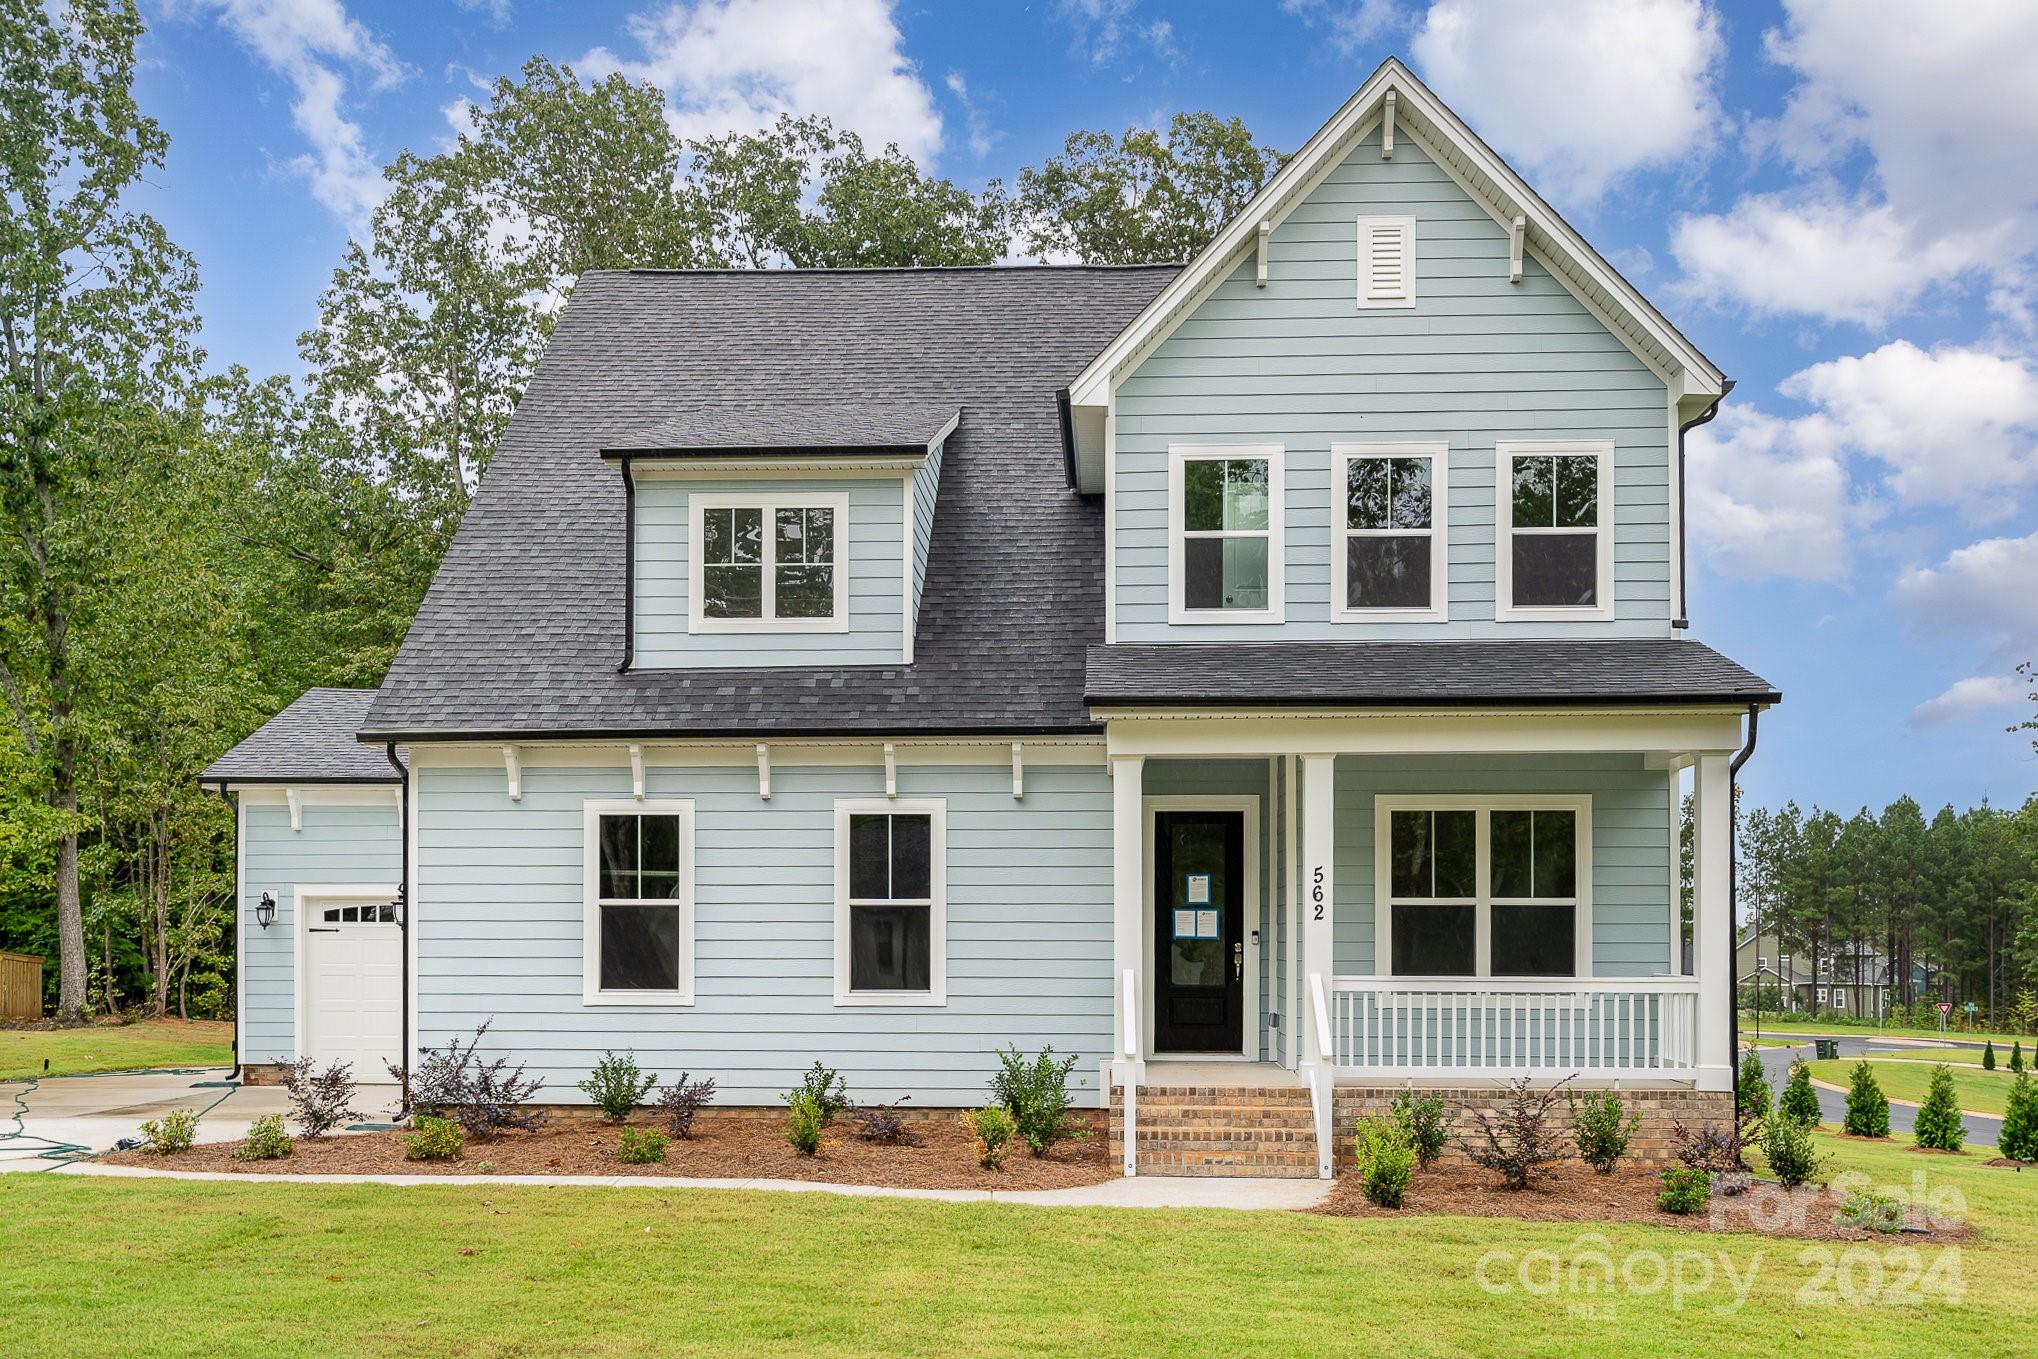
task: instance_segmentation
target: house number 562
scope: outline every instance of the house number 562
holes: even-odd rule
[[[1311,900],[1314,920],[1320,921],[1325,919],[1325,891],[1324,887],[1325,873],[1322,865],[1313,867],[1312,875]]]

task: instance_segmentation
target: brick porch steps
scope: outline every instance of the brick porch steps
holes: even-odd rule
[[[1137,1165],[1139,1174],[1177,1176],[1235,1176],[1276,1178],[1313,1178],[1317,1173],[1317,1150],[1308,1089],[1297,1086],[1241,1087],[1149,1084],[1139,1087],[1137,1103]],[[1113,1156],[1122,1155],[1122,1088],[1113,1087],[1110,1132]]]

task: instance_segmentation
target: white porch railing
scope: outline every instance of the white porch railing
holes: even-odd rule
[[[1315,1029],[1316,1049],[1322,1056],[1320,1060],[1306,1064],[1312,1103],[1312,1113],[1316,1136],[1320,1178],[1331,1179],[1334,1172],[1334,1151],[1333,1140],[1335,1071],[1330,1056],[1333,1051],[1330,1026],[1330,1013],[1326,998],[1323,974],[1312,971],[1309,977],[1311,1016]]]
[[[1694,978],[1563,980],[1490,979],[1437,981],[1368,977],[1333,978],[1332,1042],[1339,1077],[1408,1078],[1551,1076],[1678,1078],[1689,1074],[1697,1059],[1698,981]]]
[[[1137,1022],[1139,1003],[1138,979],[1134,969],[1124,969],[1122,979],[1123,991],[1122,1096],[1121,1127],[1122,1173],[1129,1178],[1137,1175],[1137,1107],[1141,1046]]]

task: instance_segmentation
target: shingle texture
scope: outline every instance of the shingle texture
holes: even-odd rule
[[[823,451],[848,448],[925,448],[959,413],[955,400],[891,401],[847,391],[837,399],[709,405],[694,403],[636,433],[610,442],[605,447],[614,452]]]
[[[1297,704],[1306,703],[1387,705],[1520,703],[1545,704],[1602,704],[1620,702],[1778,702],[1781,697],[1768,682],[1697,641],[1674,639],[1585,641],[1526,640],[1404,643],[1097,645],[1088,649],[1085,686],[1087,699],[1097,705],[1185,702]]]
[[[399,781],[381,746],[363,744],[355,739],[377,691],[361,689],[312,688],[212,764],[199,776],[202,782],[279,782],[283,781],[395,783]]]
[[[692,734],[851,731],[1073,730],[1093,726],[1083,703],[1084,648],[1102,636],[1102,506],[1066,490],[1056,394],[1174,274],[1173,267],[734,273],[595,273],[583,277],[365,724],[367,734],[595,732]],[[599,453],[692,409],[838,400],[902,407],[942,404],[963,414],[946,445],[913,666],[618,672],[623,637],[623,494],[619,474]]]

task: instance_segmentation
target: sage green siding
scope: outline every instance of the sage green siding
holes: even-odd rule
[[[754,767],[649,768],[648,797],[693,799],[696,809],[695,1006],[587,1006],[582,1002],[583,802],[630,797],[628,768],[524,767],[521,802],[509,802],[501,769],[420,769],[415,913],[420,1041],[431,1045],[492,1019],[486,1046],[522,1059],[546,1086],[543,1101],[582,1102],[576,1086],[605,1049],[633,1049],[645,1070],[716,1078],[720,1104],[775,1104],[815,1059],[842,1070],[853,1098],[945,1106],[981,1103],[1001,1046],[1079,1055],[1075,1076],[1091,1094],[1111,1041],[1112,884],[1110,786],[1102,766],[1027,765],[1023,800],[1012,798],[1009,766],[899,766],[898,795],[947,799],[947,1005],[940,1007],[839,1007],[834,1004],[834,802],[883,795],[883,768],[776,765],[769,802],[760,799]]]
[[[1377,135],[1361,146],[1270,234],[1268,286],[1259,289],[1250,255],[1117,389],[1114,502],[1116,640],[1123,642],[1600,635],[1667,636],[1671,610],[1671,458],[1666,385],[1531,257],[1520,283],[1508,282],[1509,235],[1408,137],[1397,138],[1393,160],[1380,160]],[[1614,622],[1495,623],[1495,461],[1499,441],[1576,438],[1615,441]],[[1286,625],[1168,624],[1166,457],[1171,443],[1273,442],[1286,448]],[[1424,440],[1448,444],[1448,625],[1332,623],[1329,602],[1341,578],[1332,548],[1332,443]],[[1417,304],[1407,310],[1356,307],[1356,218],[1374,214],[1416,216]]]
[[[904,480],[902,476],[790,482],[781,480],[717,481],[642,479],[636,487],[634,666],[641,669],[773,665],[897,664],[902,661],[906,580]],[[799,492],[843,494],[848,498],[848,549],[845,561],[838,545],[838,569],[848,570],[849,629],[845,632],[748,632],[689,634],[689,497],[693,494],[738,494],[780,499]]]
[[[1333,940],[1336,972],[1347,975],[1375,975],[1375,797],[1380,795],[1587,794],[1592,798],[1592,957],[1595,976],[1657,976],[1669,972],[1669,929],[1675,894],[1675,826],[1666,771],[1645,769],[1640,755],[1608,755],[1496,755],[1417,757],[1339,757],[1334,782],[1335,846]]]
[[[304,885],[398,885],[401,849],[394,789],[374,804],[329,805],[309,801],[301,807],[300,830],[292,832],[287,805],[243,803],[241,917],[244,923],[242,1060],[258,1064],[292,1060],[297,1056],[295,946],[301,924],[296,913],[294,895]],[[276,919],[266,930],[254,923],[254,909],[264,891],[274,892],[278,906]]]

